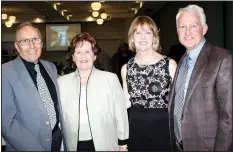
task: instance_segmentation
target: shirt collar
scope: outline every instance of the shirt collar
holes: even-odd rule
[[[21,57],[22,60],[26,67],[29,71],[34,71],[35,64],[31,62],[27,61]],[[41,65],[40,60],[39,62],[39,59],[37,64]]]
[[[189,51],[188,50],[188,54],[190,58],[192,61],[196,61],[197,58],[200,52],[206,41],[206,39],[204,38],[199,45],[195,48]]]

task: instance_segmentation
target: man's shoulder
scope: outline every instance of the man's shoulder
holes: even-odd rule
[[[209,44],[211,51],[210,49],[211,53],[212,54],[213,54],[217,56],[222,57],[232,56],[232,51],[229,50],[225,48],[210,44]]]
[[[15,60],[16,59],[13,60],[3,64],[2,67],[2,73],[6,73],[7,71],[11,71],[15,69],[15,63],[14,65]]]
[[[40,59],[40,62],[43,64],[50,65],[48,66],[52,66],[55,65],[51,62],[46,60]]]

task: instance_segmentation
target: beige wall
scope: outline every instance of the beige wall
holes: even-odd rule
[[[132,19],[116,19],[118,20],[104,22],[104,24],[102,25],[97,25],[96,22],[81,23],[81,28],[82,32],[88,32],[94,36],[97,40],[99,44],[103,47],[104,51],[110,56],[111,56],[116,52],[118,47],[120,43],[125,42],[127,42],[127,33]],[[17,24],[15,24],[10,28],[6,28],[5,25],[2,25],[1,35],[2,37],[2,49],[4,49],[8,48],[12,49],[14,48],[14,44],[13,43],[15,39],[15,32]],[[64,61],[65,59],[66,52],[64,51],[47,51],[45,50],[45,46],[44,44],[43,51],[41,58],[46,60],[53,61]],[[45,39],[45,24],[37,24],[41,32],[43,38]]]

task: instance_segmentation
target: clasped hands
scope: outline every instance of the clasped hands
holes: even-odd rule
[[[119,147],[119,151],[128,151],[128,149],[127,145],[120,145]]]

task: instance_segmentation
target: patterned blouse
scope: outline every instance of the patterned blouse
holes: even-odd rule
[[[155,63],[148,65],[138,65],[138,64],[134,62],[134,58],[132,58],[128,61],[127,66],[127,73],[126,78],[128,90],[130,97],[130,99],[129,99],[132,104],[132,106],[137,105],[141,107],[148,108],[167,108],[168,106],[168,94],[170,90],[170,87],[172,80],[171,76],[169,74],[169,58],[165,56],[164,57],[164,58]]]

